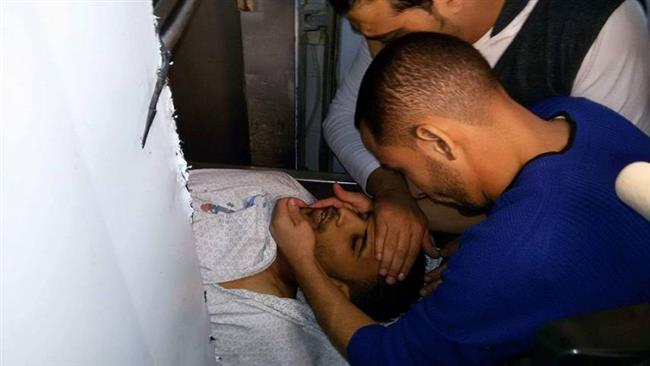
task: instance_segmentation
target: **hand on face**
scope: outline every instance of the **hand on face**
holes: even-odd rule
[[[401,194],[397,191],[392,191],[376,195],[374,204],[363,194],[345,191],[340,185],[336,184],[332,187],[336,196],[317,202],[309,207],[324,207],[330,205],[340,208],[344,207],[360,213],[364,213],[374,209],[375,215],[375,257],[381,261],[379,275],[387,276],[387,283],[394,283],[395,279],[404,279],[410,270],[422,245],[426,247],[431,246],[426,227],[426,219],[408,192]]]
[[[310,223],[306,217],[300,213],[300,207],[307,206],[304,202],[296,198],[284,198],[277,201],[270,225],[270,231],[272,236],[276,242],[279,251],[287,260],[295,272],[300,266],[314,264],[315,258],[314,250],[316,241],[314,231]]]
[[[425,274],[424,281],[424,285],[420,291],[420,295],[425,296],[431,293],[442,283],[443,279],[443,273],[447,268],[447,262],[448,258],[452,255],[458,250],[459,246],[459,239],[455,239],[454,241],[450,242],[442,248],[438,249],[438,257],[444,258],[441,264],[437,267],[431,271]]]
[[[310,265],[315,263],[327,272],[329,276],[344,281],[362,281],[370,279],[376,276],[378,263],[374,255],[374,242],[373,219],[371,213],[360,214],[345,207],[335,208],[336,205],[323,208],[306,207],[305,203],[296,198],[282,198],[276,203],[270,227],[270,231],[278,246],[279,254],[286,258],[294,271],[304,268],[303,265]]]
[[[368,197],[361,193],[346,191],[342,186],[335,182],[332,186],[335,196],[320,200],[310,205],[311,208],[324,208],[330,206],[338,208],[346,208],[357,213],[366,213],[373,210],[373,206],[372,202]]]
[[[380,269],[380,275],[385,275],[387,283],[394,283],[396,279],[403,280],[409,272],[419,252],[422,247],[431,247],[430,239],[428,234],[426,218],[409,193],[396,190],[392,190],[375,195],[374,209],[376,218],[376,251],[377,259],[381,260]]]
[[[372,212],[362,213],[357,212],[337,203],[336,205],[322,208],[316,207],[301,208],[301,213],[307,217],[315,231],[316,239],[315,255],[319,263],[329,276],[345,282],[362,282],[372,280],[377,277],[379,263],[375,257],[374,250],[374,219]]]

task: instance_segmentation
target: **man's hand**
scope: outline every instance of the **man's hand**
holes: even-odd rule
[[[432,246],[427,231],[426,219],[411,196],[409,192],[399,189],[383,190],[375,196],[374,209],[376,220],[376,227],[375,232],[376,242],[375,246],[377,259],[381,261],[380,268],[380,275],[385,275],[387,283],[392,284],[396,279],[403,280],[410,270],[421,248]]]
[[[442,276],[447,267],[447,261],[449,257],[458,250],[459,246],[459,239],[457,238],[446,245],[442,248],[438,249],[438,257],[445,258],[440,265],[431,271],[425,274],[424,279],[424,286],[421,288],[420,293],[421,296],[426,296],[432,292],[441,284],[443,279]]]
[[[313,208],[323,208],[331,206],[338,208],[344,207],[352,211],[359,213],[366,213],[373,210],[373,206],[372,202],[368,197],[361,193],[347,191],[343,188],[338,183],[334,183],[333,186],[334,197],[330,197],[316,202],[309,206]]]
[[[433,248],[427,230],[427,220],[412,197],[406,182],[399,173],[382,168],[378,168],[369,176],[367,186],[368,192],[374,195],[374,209],[376,221],[375,232],[376,244],[375,248],[377,259],[381,261],[380,267],[380,274],[385,275],[388,283],[394,283],[396,279],[403,280],[410,270],[421,248],[429,251]]]
[[[445,259],[440,265],[431,271],[425,274],[424,279],[424,286],[420,290],[420,296],[424,297],[433,292],[442,282],[442,272],[448,267]]]
[[[276,204],[273,214],[270,226],[270,232],[277,244],[280,254],[284,256],[295,271],[305,264],[312,264],[315,260],[314,250],[315,246],[315,235],[311,226],[305,217],[300,213],[299,208],[307,206],[304,202],[296,198],[281,198]]]
[[[298,282],[313,310],[319,323],[337,349],[345,356],[351,337],[362,327],[375,322],[352,304],[349,299],[349,288],[347,284],[329,277],[317,262],[314,254],[315,246],[315,233],[307,220],[298,209],[307,205],[297,198],[285,198],[279,200],[276,204],[270,226],[270,231],[278,246],[279,253],[284,256],[292,268]]]
[[[314,203],[309,207],[320,208],[330,206],[334,206],[338,208],[344,207],[359,213],[374,211],[376,219],[375,234],[375,254],[377,259],[381,261],[380,270],[380,275],[385,276],[388,283],[392,284],[397,279],[404,279],[410,270],[422,245],[427,250],[434,250],[426,230],[426,219],[407,190],[405,191],[400,188],[387,190],[376,196],[374,205],[364,194],[347,191],[337,184],[333,184],[333,189],[335,196]]]

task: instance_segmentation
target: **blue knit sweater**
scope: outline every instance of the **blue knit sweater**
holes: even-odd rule
[[[547,120],[563,114],[573,123],[573,135],[569,145],[563,152],[540,155],[526,164],[489,212],[487,219],[468,230],[461,237],[459,250],[450,258],[443,282],[434,293],[420,300],[399,321],[388,327],[373,325],[361,328],[353,336],[347,349],[350,365],[414,365],[495,364],[531,350],[535,331],[549,320],[620,306],[650,302],[650,223],[619,200],[614,191],[615,179],[622,168],[634,161],[650,161],[650,139],[625,119],[607,108],[584,99],[561,97],[547,100],[535,106],[533,112]]]

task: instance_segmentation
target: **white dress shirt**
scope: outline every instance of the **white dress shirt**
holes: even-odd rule
[[[647,20],[640,5],[636,0],[626,0],[619,8],[615,10],[604,25],[585,57],[574,81],[571,96],[584,97],[605,105],[623,115],[647,134],[650,134],[650,37],[648,33]],[[362,43],[356,57],[339,86],[335,97],[330,106],[328,115],[323,122],[324,137],[339,160],[351,176],[365,189],[369,175],[379,167],[379,163],[363,146],[358,130],[354,126],[354,116],[358,91],[364,74],[372,59],[366,41]],[[473,45],[493,67],[518,33],[538,1],[530,0],[524,9],[497,35],[490,37],[491,29]]]

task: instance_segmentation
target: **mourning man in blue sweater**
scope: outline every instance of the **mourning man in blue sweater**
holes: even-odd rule
[[[400,172],[411,185],[434,200],[467,213],[485,212],[488,217],[463,233],[458,251],[450,258],[441,286],[415,304],[396,322],[388,326],[377,324],[350,303],[342,290],[328,279],[314,257],[314,232],[297,208],[303,204],[295,199],[280,209],[289,215],[275,217],[270,227],[282,254],[289,262],[324,331],[352,365],[411,365],[496,364],[531,351],[536,330],[550,320],[614,307],[650,302],[650,223],[618,199],[614,191],[616,175],[630,162],[650,160],[650,139],[617,113],[585,99],[561,97],[544,100],[529,111],[512,100],[497,81],[485,60],[469,45],[453,37],[431,33],[418,33],[405,36],[385,48],[374,60],[363,79],[355,117],[365,145],[385,167]]]

